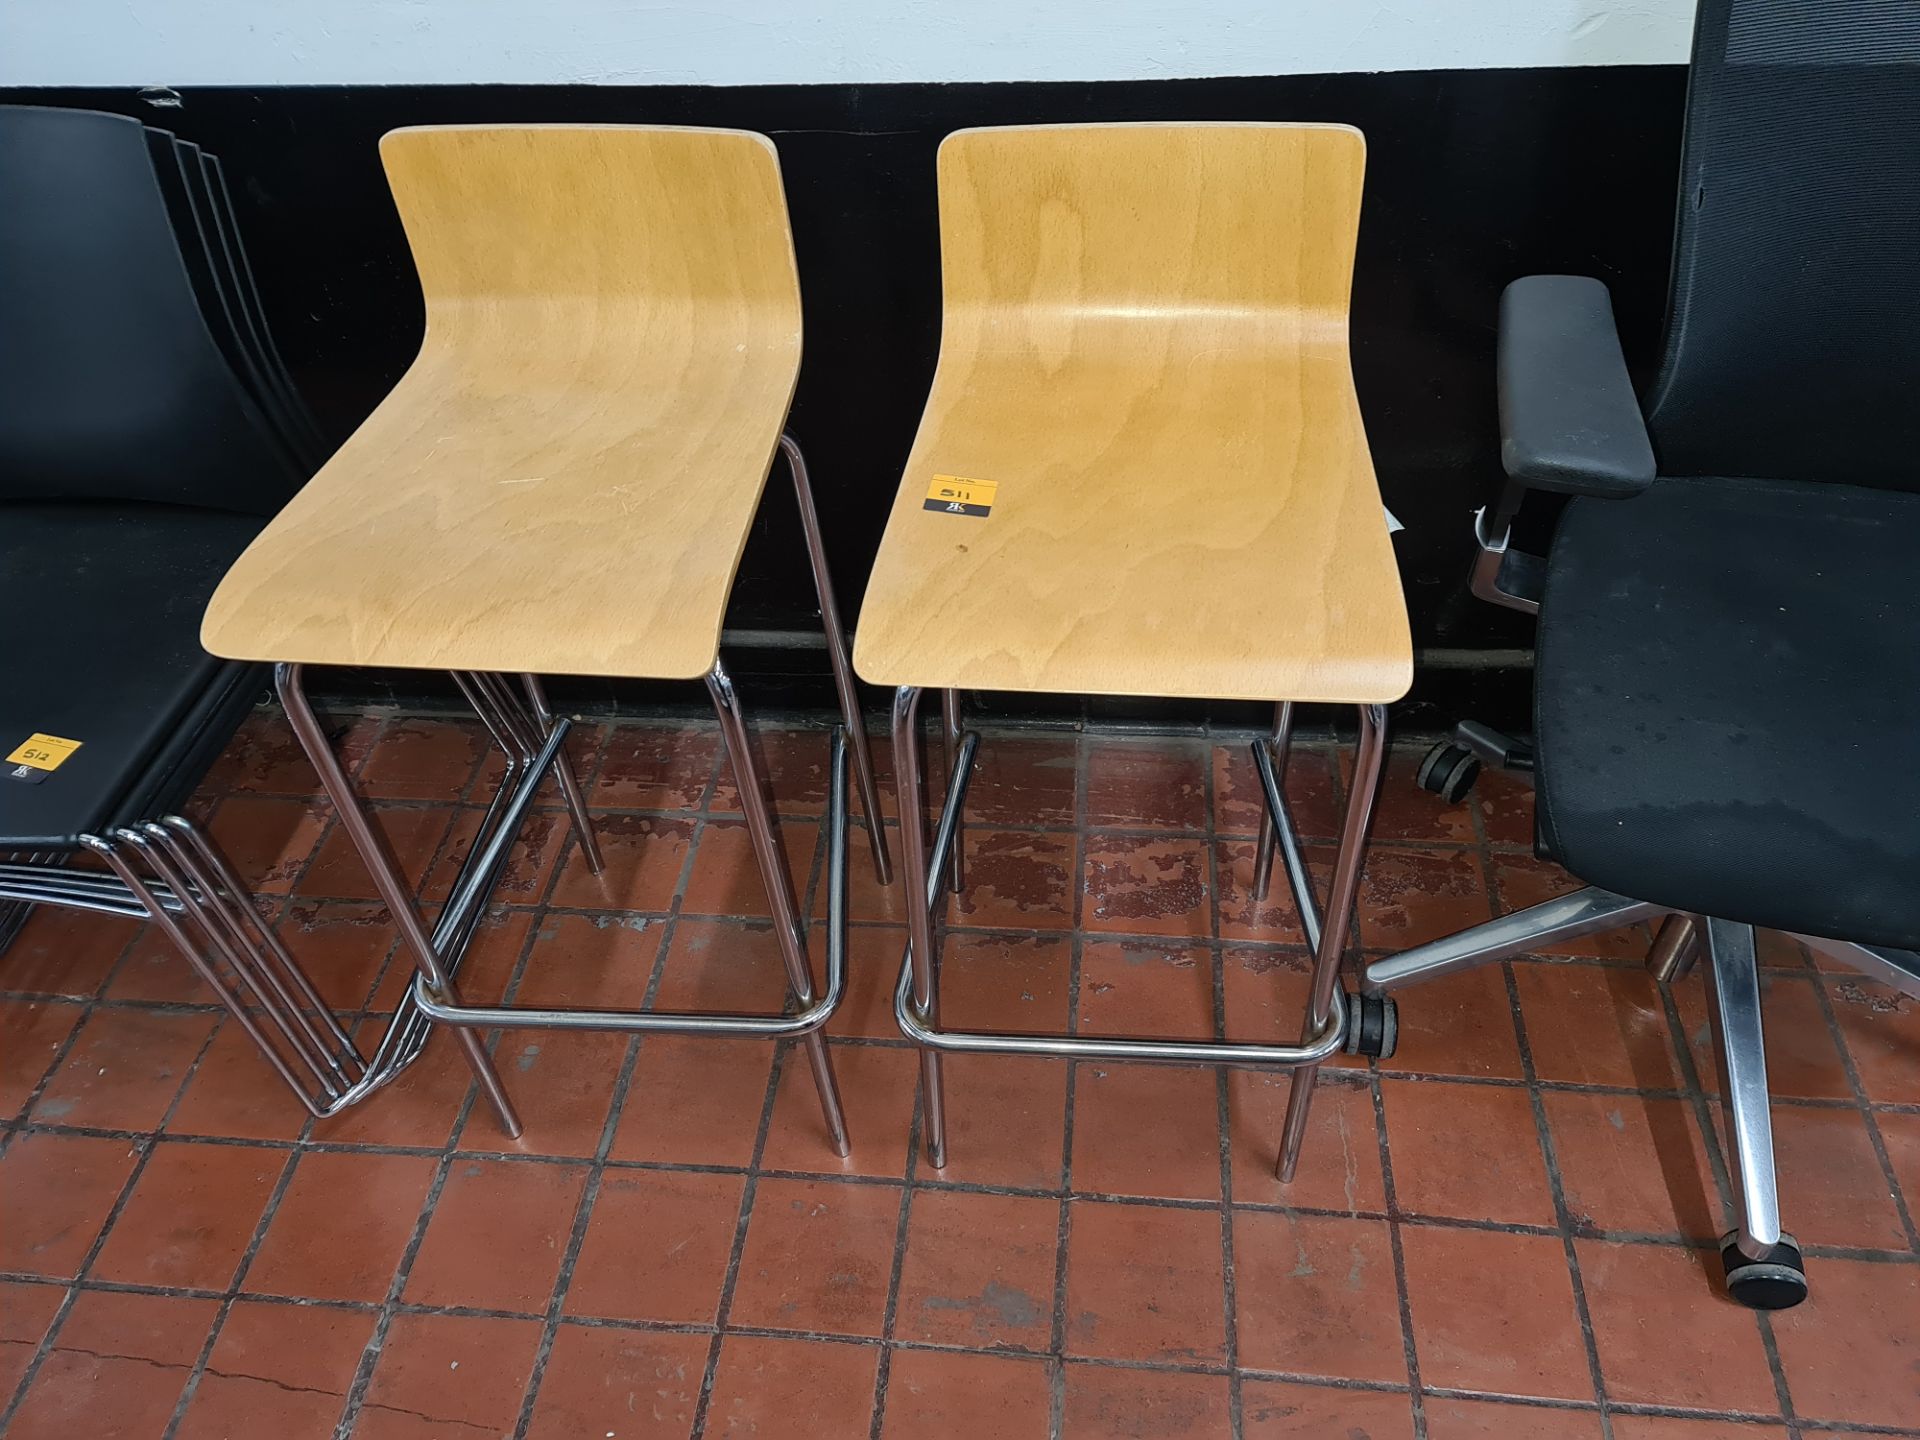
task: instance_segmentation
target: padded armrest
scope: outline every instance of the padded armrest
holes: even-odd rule
[[[1656,478],[1656,460],[1623,359],[1606,286],[1595,278],[1542,274],[1515,280],[1503,292],[1499,314],[1498,385],[1503,466],[1510,479],[1530,487],[1557,492],[1623,498],[1639,494]]]

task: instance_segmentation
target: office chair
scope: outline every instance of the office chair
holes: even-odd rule
[[[1802,1252],[1782,1226],[1775,1189],[1754,926],[1789,932],[1821,954],[1917,997],[1920,990],[1920,543],[1920,233],[1920,9],[1891,0],[1817,6],[1783,0],[1705,0],[1697,14],[1664,360],[1643,402],[1629,384],[1605,287],[1593,279],[1535,275],[1509,285],[1500,306],[1499,391],[1506,494],[1477,518],[1476,591],[1538,614],[1534,754],[1538,848],[1588,887],[1369,965],[1368,986],[1382,992],[1614,927],[1665,916],[1648,963],[1663,980],[1677,978],[1704,952],[1737,1220],[1721,1244],[1729,1294],[1755,1309],[1793,1306],[1808,1292]],[[1571,495],[1545,560],[1509,548],[1509,523],[1527,489]]]

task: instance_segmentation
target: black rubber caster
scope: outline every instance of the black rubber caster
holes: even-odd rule
[[[1449,804],[1459,803],[1472,788],[1480,772],[1481,761],[1474,753],[1448,741],[1443,741],[1432,747],[1422,761],[1415,778],[1420,787],[1439,796]]]
[[[1345,1054],[1387,1058],[1394,1054],[1397,1044],[1397,1007],[1392,998],[1384,995],[1348,995],[1346,1012],[1346,1031],[1342,1047]]]
[[[1755,1261],[1739,1251],[1730,1232],[1721,1242],[1721,1255],[1728,1295],[1737,1302],[1754,1310],[1783,1310],[1797,1305],[1807,1298],[1809,1288],[1802,1254],[1792,1237],[1785,1235],[1764,1260]]]

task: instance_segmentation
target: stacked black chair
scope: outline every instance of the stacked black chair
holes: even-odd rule
[[[253,908],[244,885],[197,826],[175,814],[265,689],[263,667],[217,661],[200,647],[197,630],[208,598],[234,559],[319,463],[322,445],[268,334],[218,164],[197,148],[114,114],[0,106],[0,609],[14,618],[0,670],[0,901],[0,949],[35,904],[151,918],[162,927],[310,1108],[325,1111],[362,1069],[337,1024]]]
[[[1501,301],[1499,391],[1508,495],[1481,525],[1480,593],[1539,613],[1535,708],[1537,848],[1590,887],[1370,965],[1369,984],[1387,990],[1618,926],[1662,919],[1648,963],[1664,981],[1685,972],[1702,948],[1720,1065],[1735,1219],[1721,1249],[1731,1296],[1759,1309],[1794,1305],[1807,1293],[1802,1252],[1782,1227],[1776,1198],[1754,926],[1789,932],[1824,955],[1918,997],[1920,990],[1920,669],[1920,199],[1920,8],[1893,0],[1821,6],[1794,0],[1704,0],[1697,20],[1664,364],[1640,401],[1628,381],[1605,287],[1593,279],[1543,275],[1515,281]],[[1572,494],[1545,561],[1508,550],[1507,523],[1526,488]]]

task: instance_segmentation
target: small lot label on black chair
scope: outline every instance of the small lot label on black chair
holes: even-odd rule
[[[77,750],[83,742],[35,732],[6,756],[4,773],[7,778],[29,784],[41,783]]]
[[[951,514],[984,517],[989,515],[997,493],[997,482],[945,475],[934,475],[922,506],[925,510]]]

